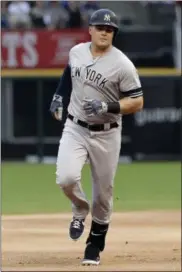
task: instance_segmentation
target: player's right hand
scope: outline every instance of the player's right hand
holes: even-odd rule
[[[54,94],[50,107],[50,111],[54,118],[58,120],[59,121],[63,120],[62,119],[63,112],[63,108],[62,97],[56,94]]]

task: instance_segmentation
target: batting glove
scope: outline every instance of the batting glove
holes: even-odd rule
[[[60,95],[55,94],[53,97],[50,107],[50,111],[54,118],[55,118],[60,121],[62,120],[63,111],[63,107],[62,98]]]
[[[108,110],[108,106],[106,102],[100,101],[95,99],[91,99],[85,98],[83,100],[83,108],[87,116],[101,115],[107,112]]]

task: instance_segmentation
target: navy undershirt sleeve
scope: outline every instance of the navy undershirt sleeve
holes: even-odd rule
[[[70,100],[72,89],[72,83],[71,72],[71,68],[68,64],[64,71],[62,75],[57,88],[55,94],[62,96],[63,100],[63,109],[62,126],[64,127],[65,122],[67,117],[68,111],[68,107]]]
[[[71,73],[71,69],[69,65],[68,64],[64,71],[62,76],[61,77],[60,81],[56,90],[56,94],[60,95],[60,96],[64,97],[64,96],[69,94],[70,95],[72,90],[72,86]]]

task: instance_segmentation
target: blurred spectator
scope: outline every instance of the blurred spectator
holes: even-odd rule
[[[8,28],[9,24],[8,26],[8,21],[7,12],[8,14],[7,9],[7,2],[5,1],[1,1],[1,28]]]
[[[99,2],[97,1],[83,1],[81,4],[81,10],[86,13],[87,13],[89,17],[93,14],[92,13],[100,8]]]
[[[67,8],[69,16],[68,22],[67,23],[67,27],[70,28],[79,28],[83,27],[83,23],[81,14],[79,2],[73,1],[69,1],[68,4]]]
[[[46,24],[49,29],[54,29],[65,28],[69,17],[68,14],[68,12],[61,6],[59,1],[50,1],[47,9],[45,13],[44,19],[44,23]]]
[[[161,4],[159,3],[164,4],[173,4],[174,2],[174,0],[162,0],[164,1],[160,0],[148,0],[146,1],[140,1],[142,4],[147,5],[148,3],[157,4]]]
[[[149,1],[144,1],[143,4],[144,6],[145,4],[148,15],[148,18],[149,24],[154,25],[167,27],[171,28],[174,20],[174,1],[170,0],[162,1],[155,1],[147,0]]]
[[[32,21],[32,23],[33,27],[38,28],[44,28],[46,25],[44,21],[45,10],[44,3],[43,1],[35,1],[35,3],[31,10],[30,14]]]
[[[88,26],[88,24],[90,17],[94,11],[98,10],[100,8],[99,3],[99,1],[82,1],[81,4],[81,11],[84,25],[87,26]]]
[[[59,2],[62,2],[60,3],[63,8],[67,9],[68,7],[68,2],[70,1],[64,0]]]
[[[24,1],[12,1],[8,6],[8,19],[9,25],[11,29],[22,28],[30,28],[31,26],[31,19],[29,14],[30,12],[30,6],[28,2]]]

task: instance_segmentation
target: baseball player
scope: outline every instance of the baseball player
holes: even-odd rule
[[[104,250],[105,246],[106,235],[108,231],[112,209],[114,178],[116,171],[120,152],[121,142],[122,115],[134,113],[142,109],[143,105],[143,94],[140,81],[134,64],[130,61],[126,55],[113,46],[113,40],[117,34],[118,28],[117,19],[115,13],[107,9],[100,9],[93,13],[90,20],[89,31],[91,38],[91,42],[81,43],[73,47],[69,53],[69,61],[52,100],[50,108],[51,112],[57,120],[62,120],[63,106],[66,102],[68,104],[66,120],[58,151],[56,175],[56,182],[61,188],[66,196],[70,199],[72,206],[73,218],[70,225],[69,232],[70,236],[73,240],[77,240],[82,234],[84,230],[84,222],[89,212],[90,205],[81,187],[81,171],[86,161],[89,160],[91,168],[92,178],[92,186],[93,190],[91,208],[92,221],[82,262],[83,265],[98,265],[100,262],[100,253]]]

